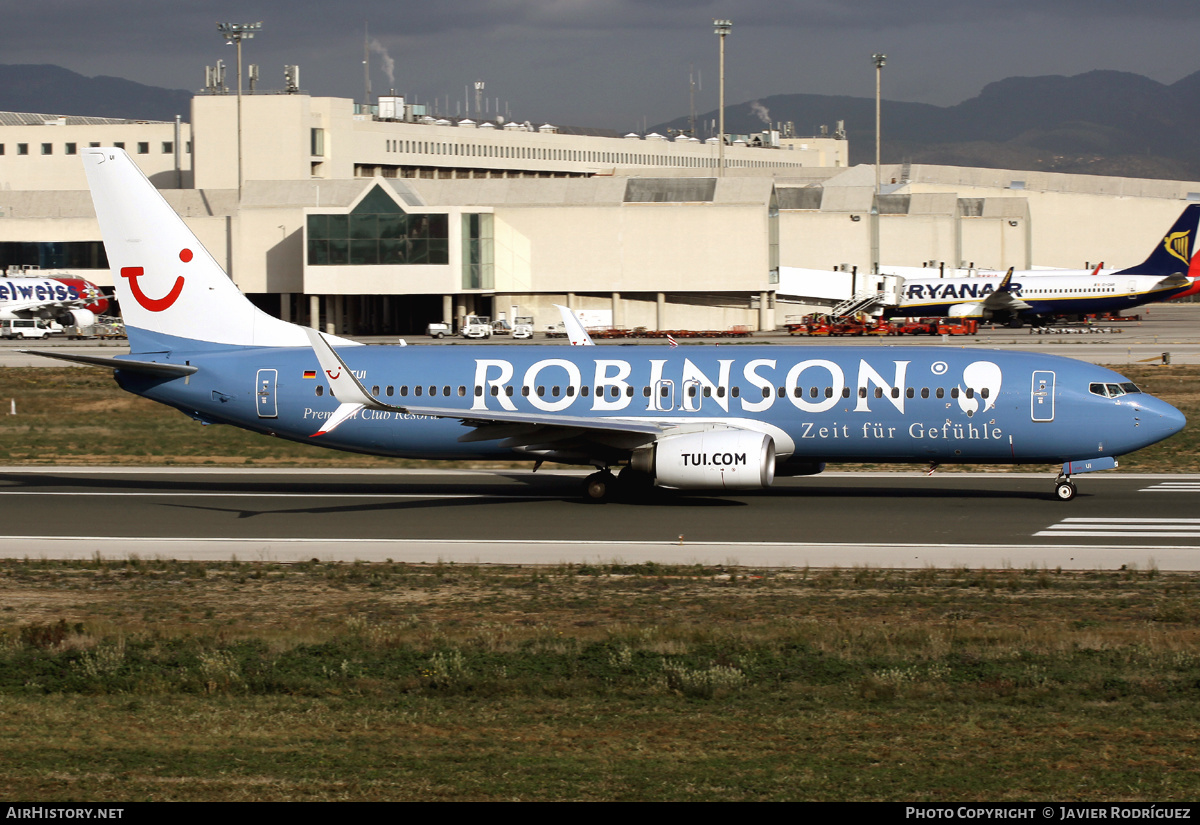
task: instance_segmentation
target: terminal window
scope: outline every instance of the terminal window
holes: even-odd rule
[[[307,261],[309,265],[380,265],[449,264],[449,231],[447,214],[406,213],[380,186],[375,186],[349,214],[309,214],[307,221]]]

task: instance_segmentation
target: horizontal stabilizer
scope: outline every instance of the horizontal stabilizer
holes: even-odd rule
[[[132,372],[171,377],[187,376],[198,371],[196,366],[82,355],[69,354],[45,351],[25,350],[18,350],[19,352],[72,362]]]

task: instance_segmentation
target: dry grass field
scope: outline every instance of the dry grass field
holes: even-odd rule
[[[0,565],[0,779],[10,798],[29,800],[629,800],[1188,801],[1200,794],[1200,614],[1195,578],[1151,570],[1085,573],[1044,570],[753,570],[632,565],[527,569],[444,565],[188,563],[133,560],[129,562],[11,562]]]

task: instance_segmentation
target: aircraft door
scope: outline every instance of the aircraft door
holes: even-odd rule
[[[1032,378],[1031,397],[1031,417],[1034,422],[1048,422],[1054,420],[1054,395],[1055,375],[1054,371],[1034,371]]]
[[[276,388],[278,371],[274,369],[259,369],[257,373],[257,378],[255,391],[257,414],[259,418],[277,418],[277,407]]]
[[[671,380],[660,380],[655,383],[653,390],[653,409],[660,411],[670,411],[674,409],[675,402],[674,395],[674,382]]]

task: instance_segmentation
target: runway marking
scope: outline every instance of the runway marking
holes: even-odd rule
[[[1148,487],[1140,489],[1139,492],[1200,492],[1200,481],[1167,481]]]
[[[1097,518],[1080,517],[1066,519],[1034,534],[1035,537],[1097,537],[1120,538],[1200,538],[1200,518]]]

